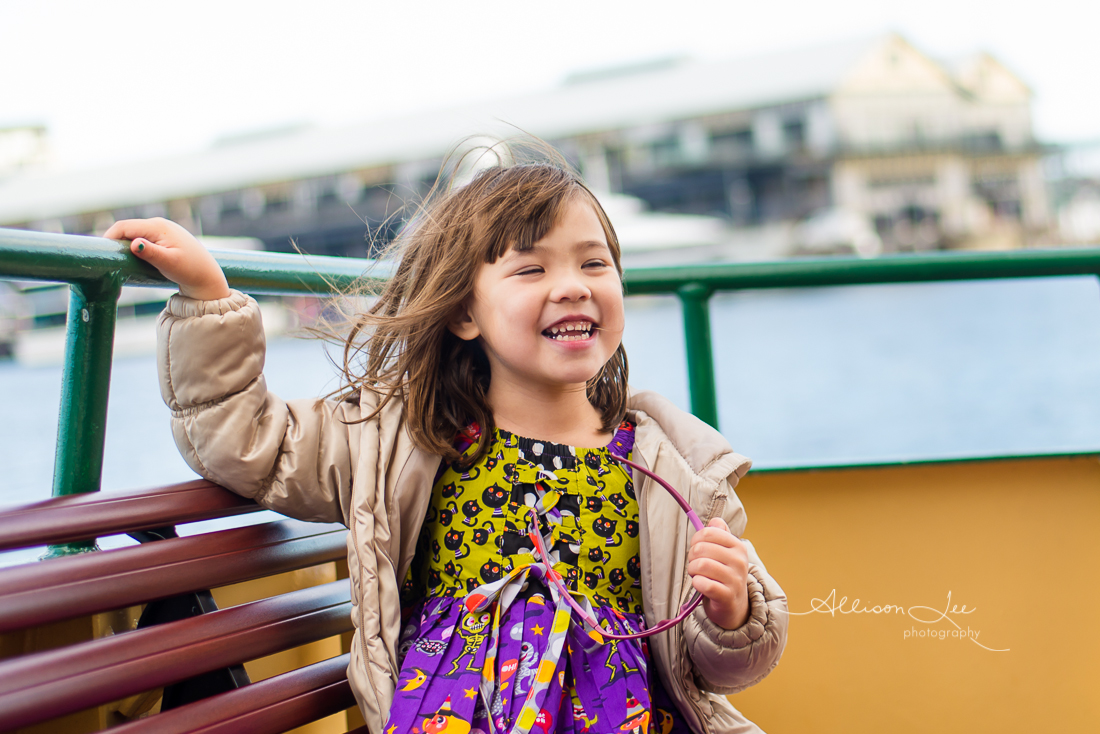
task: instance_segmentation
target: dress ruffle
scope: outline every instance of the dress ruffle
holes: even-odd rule
[[[469,612],[460,600],[439,597],[426,603],[422,613],[405,625],[400,646],[406,656],[386,731],[403,732],[517,731],[556,732],[647,730],[651,709],[647,661],[642,645],[629,641],[598,644],[566,616],[564,625],[552,602],[537,594],[513,602],[497,621],[495,603],[485,612]],[[624,633],[638,630],[642,624],[641,616],[596,608],[597,620],[609,631]],[[447,719],[439,729],[432,722],[437,715]],[[490,681],[492,694],[484,696],[484,682]],[[559,617],[559,635],[555,635],[555,616]],[[637,727],[621,728],[634,720]],[[460,722],[470,722],[466,730]]]

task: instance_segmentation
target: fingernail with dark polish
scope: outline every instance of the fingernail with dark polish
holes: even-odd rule
[[[145,246],[143,242],[139,242],[137,248],[139,252],[144,250]]]

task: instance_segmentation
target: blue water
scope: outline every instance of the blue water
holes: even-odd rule
[[[1100,450],[1100,296],[1095,278],[1071,278],[744,292],[716,296],[711,307],[722,429],[736,449],[753,458],[758,467]],[[178,455],[168,428],[168,412],[160,397],[153,357],[117,359],[113,367],[103,479],[104,490],[156,486],[194,477]],[[0,506],[45,499],[50,493],[61,367],[29,368],[0,362],[0,457],[6,470],[0,486]],[[635,387],[658,390],[686,409],[688,402],[680,314],[674,298],[629,299],[625,340]],[[284,397],[317,396],[335,387],[334,373],[318,342],[281,339],[270,344],[266,373],[272,390]]]

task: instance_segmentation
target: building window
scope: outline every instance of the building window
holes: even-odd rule
[[[992,172],[975,176],[971,185],[972,194],[984,201],[998,217],[1008,219],[1019,220],[1021,216],[1021,196],[1018,178],[1011,172],[1000,173]]]
[[[1000,133],[997,131],[987,131],[983,132],[976,132],[965,134],[962,138],[962,142],[964,149],[970,152],[981,153],[998,152],[1005,149]]]
[[[868,188],[877,190],[897,188],[907,188],[914,189],[931,187],[936,184],[936,179],[934,174],[914,174],[907,176],[882,176],[869,178],[867,182]]]
[[[677,137],[668,137],[653,142],[650,147],[653,164],[657,166],[667,166],[679,163],[681,158],[679,141]]]
[[[285,191],[281,191],[268,194],[266,202],[266,211],[273,213],[287,211],[290,207],[290,200],[288,195]]]
[[[802,151],[805,147],[805,124],[803,120],[789,120],[783,124],[783,136],[785,147],[791,151]]]
[[[752,129],[739,129],[735,130],[712,133],[711,138],[711,148],[718,157],[739,157],[751,154],[754,143]]]
[[[240,209],[245,216],[250,219],[257,219],[263,215],[266,202],[266,198],[263,191],[256,189],[249,189],[242,192],[240,199]]]

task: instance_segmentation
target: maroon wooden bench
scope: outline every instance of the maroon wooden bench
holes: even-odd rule
[[[65,497],[0,511],[0,551],[86,540],[125,533],[144,541],[138,546],[60,557],[0,569],[0,690],[0,732],[58,721],[49,731],[77,731],[58,718],[162,688],[161,711],[111,728],[120,732],[282,732],[356,706],[346,678],[347,654],[251,683],[242,666],[246,662],[351,630],[349,585],[346,578],[218,610],[208,590],[346,559],[346,530],[341,526],[284,520],[220,530],[187,537],[173,537],[178,524],[257,511],[260,507],[204,480],[149,490]],[[61,645],[63,635],[51,636],[51,625],[125,609],[143,614],[137,628]],[[32,629],[37,645],[21,644]]]

